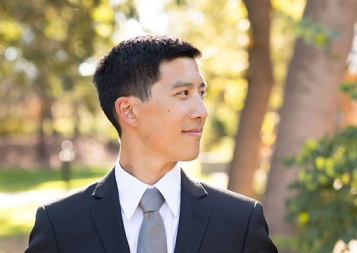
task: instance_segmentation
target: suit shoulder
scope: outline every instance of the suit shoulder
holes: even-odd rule
[[[202,182],[201,185],[206,190],[206,194],[199,199],[201,201],[209,207],[211,211],[211,221],[214,227],[219,227],[223,230],[232,235],[232,238],[240,238],[244,241],[247,232],[243,232],[244,236],[242,238],[242,231],[248,231],[251,226],[261,226],[266,231],[268,231],[265,220],[262,206],[260,202],[256,200],[240,194],[224,189],[212,186],[212,185]],[[254,228],[253,231],[258,231],[259,229]],[[249,252],[258,252],[256,251],[246,251]]]
[[[249,211],[249,212],[257,206],[261,206],[260,202],[254,199],[238,193],[225,189],[213,186],[202,181],[201,184],[204,188],[208,194],[202,199],[212,205],[219,206],[230,209],[235,208],[242,210]]]

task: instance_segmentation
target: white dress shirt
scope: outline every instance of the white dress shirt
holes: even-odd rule
[[[159,211],[163,219],[166,231],[167,245],[168,253],[173,253],[175,248],[176,239],[178,227],[181,199],[181,176],[180,167],[177,165],[156,183],[152,186],[145,184],[124,170],[121,166],[118,159],[115,168],[115,174],[119,195],[119,199],[121,206],[121,212],[125,231],[130,250],[131,253],[136,253],[139,233],[143,219],[143,210],[138,206],[142,196],[147,188],[156,187],[164,197],[165,201]]]

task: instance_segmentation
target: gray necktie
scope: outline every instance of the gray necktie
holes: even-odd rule
[[[142,224],[139,234],[137,249],[137,253],[167,253],[166,236],[163,220],[159,212],[160,208],[164,202],[164,199],[159,190],[155,188],[150,188],[152,189],[147,189],[143,195],[139,205],[143,210],[144,214],[144,218]]]

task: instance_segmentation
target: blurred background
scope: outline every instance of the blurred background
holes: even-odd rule
[[[108,172],[116,160],[119,148],[116,132],[100,109],[92,77],[96,64],[101,57],[122,40],[145,34],[166,34],[186,39],[202,51],[201,70],[209,86],[208,95],[205,100],[209,113],[204,132],[200,155],[196,161],[181,164],[189,174],[211,183],[255,198],[263,202],[272,238],[281,252],[357,252],[357,102],[357,0],[222,0],[218,1],[198,0],[12,0],[0,2],[0,253],[23,252],[26,247],[29,233],[33,225],[37,206],[69,193],[96,180]]]

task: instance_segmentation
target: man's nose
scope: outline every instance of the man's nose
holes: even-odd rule
[[[199,96],[194,100],[191,112],[191,118],[199,118],[206,119],[208,115],[208,112],[203,99]]]

